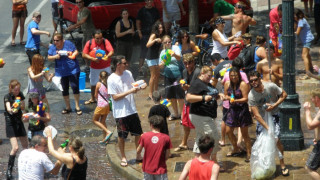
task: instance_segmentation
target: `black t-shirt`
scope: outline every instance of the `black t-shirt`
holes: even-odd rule
[[[202,116],[208,116],[214,118],[218,117],[217,116],[217,103],[214,97],[212,100],[213,101],[208,102],[200,101],[201,102],[191,103],[190,112],[190,114],[194,114]],[[207,95],[211,93],[209,92],[215,91],[215,94],[219,93],[217,92],[219,91],[210,84],[211,83],[207,84],[199,79],[198,77],[195,81],[193,81],[188,91],[188,93],[195,95]]]
[[[188,74],[187,69],[184,69],[183,72],[183,79],[186,80],[186,84],[190,84],[189,85],[196,79],[197,79],[200,73],[200,70],[197,66],[191,74]]]
[[[6,94],[4,97],[4,105],[5,111],[7,111],[6,104],[6,102],[10,102],[10,106],[12,106],[15,101],[16,98],[12,93],[8,93],[10,94]],[[19,92],[18,96],[16,96],[21,98],[20,99],[22,102],[25,98],[22,92]],[[19,114],[20,112],[22,113],[21,109],[19,109]]]
[[[216,79],[223,78],[222,74],[221,73],[221,72],[226,70],[227,68],[231,67],[232,61],[230,60],[224,60],[224,61],[218,64],[214,70],[214,78]]]
[[[166,106],[162,104],[157,104],[159,105],[155,105],[152,107],[151,108],[149,112],[148,118],[149,118],[154,115],[158,115],[163,117],[164,121],[163,127],[160,130],[161,133],[169,134],[168,129],[167,120],[166,120],[171,114],[169,110]]]
[[[141,31],[143,35],[150,35],[152,28],[153,24],[159,19],[160,19],[159,11],[154,7],[150,8],[151,9],[144,7],[139,10],[139,11],[136,19],[141,21]]]

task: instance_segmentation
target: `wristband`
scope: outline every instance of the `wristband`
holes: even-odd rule
[[[202,95],[202,101],[205,102],[205,95]]]

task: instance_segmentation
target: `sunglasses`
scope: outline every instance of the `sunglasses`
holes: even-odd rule
[[[260,78],[256,78],[254,79],[250,79],[249,82],[252,83],[258,80]]]
[[[55,42],[59,42],[61,40],[52,40]]]
[[[162,42],[165,44],[171,44],[171,41],[166,41],[168,42]]]
[[[184,62],[184,65],[189,65],[193,63],[194,63],[194,61],[190,61],[188,62]]]

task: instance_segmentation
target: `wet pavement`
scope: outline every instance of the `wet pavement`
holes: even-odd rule
[[[108,116],[106,123],[109,128],[114,131],[114,135],[107,146],[103,146],[98,143],[102,138],[102,131],[92,124],[92,117],[95,104],[89,105],[84,105],[84,101],[90,98],[88,93],[81,93],[80,98],[81,109],[84,111],[82,116],[76,115],[75,111],[67,115],[61,115],[61,111],[64,107],[64,105],[61,93],[47,83],[45,84],[49,89],[47,95],[50,104],[52,120],[50,124],[58,129],[57,145],[59,144],[71,135],[78,135],[84,143],[88,160],[88,171],[87,179],[143,179],[142,164],[135,164],[136,151],[134,144],[134,138],[130,135],[126,142],[125,150],[129,164],[126,168],[120,167],[120,153],[117,144],[117,134],[115,128],[115,122],[112,115]],[[301,124],[305,140],[305,149],[301,151],[285,151],[285,162],[290,171],[290,177],[285,177],[281,176],[279,163],[277,160],[277,170],[273,179],[310,179],[310,177],[304,169],[305,162],[312,148],[313,132],[306,129],[303,109],[301,109]],[[217,156],[219,162],[227,171],[219,174],[219,179],[250,179],[250,165],[244,162],[245,156],[228,158],[226,156],[231,147],[227,137],[227,142],[226,146],[221,148]],[[172,150],[174,157],[167,161],[169,179],[178,179],[185,162],[194,157],[192,150],[189,150],[176,153]],[[5,134],[5,123],[2,109],[0,112],[0,137],[2,140],[0,155],[0,179],[4,179],[8,160],[8,155],[11,149],[10,143]],[[139,91],[135,96],[138,112],[144,132],[150,131],[147,115],[153,103],[152,101],[147,101],[147,90]],[[300,99],[299,100],[302,105],[305,100],[310,100],[309,92],[313,89],[320,86],[318,81],[312,79],[306,80],[297,80],[302,75],[297,73],[296,89]],[[170,137],[174,148],[179,145],[183,136],[183,129],[179,120],[168,122]],[[266,11],[261,11],[254,14],[259,25],[251,29],[253,35],[257,35],[260,32],[264,32],[264,23],[266,20]],[[297,72],[303,71],[304,67],[301,57],[301,49],[297,47],[296,66]],[[319,58],[319,43],[311,51],[312,60],[314,64],[320,65]],[[133,62],[130,67],[136,80],[143,79],[148,80],[148,76],[138,77],[137,66],[137,57]],[[194,142],[195,136],[195,132],[191,131],[188,142],[188,147],[192,149]],[[248,129],[253,143],[255,139],[255,124]],[[221,107],[219,107],[217,121],[220,125],[222,114]],[[17,178],[17,157],[13,173],[16,180]],[[26,58],[24,53],[17,55],[16,62],[23,57]],[[54,176],[50,175],[45,179],[59,179],[60,176]],[[46,62],[46,66],[54,69],[54,63]],[[159,90],[163,89],[163,77],[161,77]],[[312,27],[314,23],[313,18],[309,18],[308,21]],[[15,78],[26,79],[26,73]],[[11,49],[16,55],[21,49]],[[73,97],[71,94],[71,105],[74,111]],[[302,7],[300,1],[295,3],[298,7]],[[26,81],[22,81],[22,87],[26,87]],[[261,3],[260,7],[258,2],[257,4],[260,8],[266,4]],[[89,87],[87,75],[87,88]],[[2,101],[0,106],[3,107]],[[146,70],[145,74],[149,74]],[[6,89],[0,91],[8,91]],[[138,52],[137,50],[132,52]]]

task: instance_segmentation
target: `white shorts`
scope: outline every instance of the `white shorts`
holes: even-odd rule
[[[111,74],[111,70],[110,65],[109,67],[101,69],[95,69],[90,67],[90,72],[89,76],[90,80],[90,85],[92,86],[96,86],[96,85],[99,80],[99,75],[101,71],[105,71],[109,73],[109,75]]]
[[[231,33],[232,29],[232,20],[225,20],[225,25],[224,30],[225,34],[227,34]]]
[[[168,12],[169,19],[168,20],[164,12],[163,13],[163,22],[166,23],[174,21],[179,21],[181,20],[181,16],[180,11],[176,12]]]

